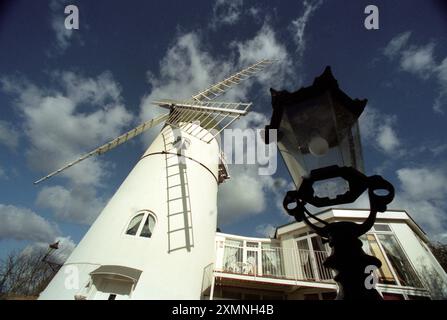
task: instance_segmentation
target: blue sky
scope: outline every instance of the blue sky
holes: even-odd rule
[[[41,185],[33,186],[33,181],[138,124],[160,113],[150,102],[153,98],[185,98],[260,58],[274,58],[280,60],[257,78],[229,92],[224,100],[253,101],[252,113],[236,125],[243,128],[261,128],[268,122],[271,112],[269,88],[294,90],[307,85],[329,65],[343,90],[354,98],[368,98],[368,105],[360,120],[367,174],[380,173],[396,186],[397,196],[391,207],[407,210],[433,239],[447,241],[447,143],[446,132],[447,90],[447,6],[440,1],[343,1],[277,1],[218,0],[214,1],[15,1],[2,1],[0,14],[0,257],[12,250],[63,239],[70,248],[79,241],[103,206],[129,172],[159,128],[96,159],[91,160]],[[263,236],[277,226],[290,221],[278,205],[291,183],[280,158],[275,176],[258,177],[257,166],[231,165],[232,179],[223,185],[219,192],[219,227],[225,232],[256,236]],[[68,31],[64,27],[64,7],[68,4],[78,5],[80,13],[80,29]],[[379,9],[379,30],[364,29],[365,7],[374,3]]]

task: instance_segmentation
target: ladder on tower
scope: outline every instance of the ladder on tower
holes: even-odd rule
[[[165,149],[166,174],[167,188],[167,223],[168,229],[167,233],[168,239],[168,253],[178,250],[185,249],[189,252],[194,246],[194,239],[192,219],[192,215],[189,186],[187,172],[186,159],[180,155],[179,149],[175,146],[176,142],[176,138],[181,138],[181,134],[179,129],[173,129],[169,127],[162,133]],[[179,134],[178,137],[175,137],[174,130],[178,130]]]

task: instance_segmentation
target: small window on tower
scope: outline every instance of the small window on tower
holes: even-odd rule
[[[142,230],[140,234],[141,237],[146,237],[150,238],[152,235],[153,230],[155,225],[155,218],[150,214],[149,213],[144,223]]]
[[[126,230],[126,234],[129,235],[139,236],[149,238],[152,236],[156,221],[155,217],[148,211],[139,214],[132,218]]]
[[[132,235],[136,235],[137,232],[140,226],[142,220],[144,216],[144,214],[139,214],[133,218],[129,224],[126,234]]]

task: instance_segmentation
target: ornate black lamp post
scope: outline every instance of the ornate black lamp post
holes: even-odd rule
[[[303,221],[319,235],[328,241],[332,251],[324,263],[326,267],[336,270],[335,280],[339,288],[337,299],[353,300],[358,299],[378,300],[382,298],[376,290],[365,284],[373,266],[379,268],[382,264],[377,258],[367,255],[362,249],[362,242],[358,238],[373,226],[377,212],[383,212],[394,197],[394,187],[378,175],[368,177],[363,174],[363,164],[358,123],[358,119],[365,107],[367,100],[352,99],[339,89],[338,83],[332,74],[330,67],[326,67],[322,75],[316,78],[311,86],[300,89],[293,93],[271,90],[273,112],[270,125],[266,126],[265,141],[269,143],[268,129],[277,129],[277,145],[297,189],[287,192],[283,204],[286,211],[298,221]],[[362,224],[344,221],[328,223],[309,212],[305,205],[310,204],[317,207],[325,207],[354,202],[364,191],[368,191],[370,206],[370,214]]]

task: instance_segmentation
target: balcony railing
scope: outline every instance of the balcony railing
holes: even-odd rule
[[[287,279],[294,280],[327,282],[332,280],[333,275],[331,270],[323,266],[323,263],[329,254],[324,251],[305,250],[292,248],[270,247],[271,248],[241,247],[225,243],[219,250],[223,250],[223,258],[220,263],[216,264],[215,270],[220,272],[268,278]]]

